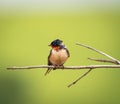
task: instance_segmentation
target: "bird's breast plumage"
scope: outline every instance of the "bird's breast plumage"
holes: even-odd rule
[[[56,50],[52,49],[51,54],[49,59],[52,64],[55,65],[63,65],[68,58],[69,56],[66,49],[64,49]]]

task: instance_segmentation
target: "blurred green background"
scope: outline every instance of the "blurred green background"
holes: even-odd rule
[[[64,7],[70,3],[64,5],[63,9],[61,3],[58,9],[57,5],[52,2],[52,7],[47,6],[47,10],[41,10],[41,8],[32,10],[31,8],[27,7],[28,11],[21,5],[27,6],[24,3],[19,5],[18,10],[14,9],[18,7],[16,4],[8,6],[9,2],[1,7],[0,12],[0,104],[114,104],[120,104],[120,81],[119,83],[120,75],[120,69],[99,69],[94,70],[87,76],[81,80],[75,85],[70,88],[67,88],[68,83],[69,84],[85,72],[88,70],[60,70],[52,71],[48,76],[44,76],[46,69],[20,70],[6,70],[7,67],[14,66],[30,66],[47,64],[47,59],[50,49],[48,46],[49,43],[55,39],[59,38],[64,42],[69,50],[71,55],[69,59],[64,65],[80,65],[101,64],[105,64],[103,63],[95,62],[87,60],[88,57],[99,58],[106,58],[96,53],[82,47],[76,46],[75,43],[78,42],[92,46],[118,59],[120,58],[119,41],[120,43],[120,9],[115,5],[109,8],[109,2],[107,5],[108,7],[101,5],[98,8],[99,3],[86,7],[86,5],[81,7],[78,2],[72,6]]]

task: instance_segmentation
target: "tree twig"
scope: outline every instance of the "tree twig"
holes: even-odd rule
[[[64,69],[68,70],[67,69],[75,70],[88,69],[90,69],[88,71],[81,76],[76,80],[67,86],[70,87],[75,84],[89,73],[90,73],[92,69],[96,69],[103,68],[101,69],[106,68],[120,68],[120,65],[90,65],[86,66],[64,66]],[[44,69],[49,68],[54,68],[54,66],[40,65],[42,66],[31,66],[19,67],[15,67],[17,66],[7,68],[8,70],[12,70],[21,69],[19,70],[24,69],[31,69],[42,68],[42,69],[46,68]],[[57,69],[63,69],[63,67],[57,67]]]
[[[116,64],[118,65],[118,63],[117,63],[113,60],[100,59],[92,58],[87,58],[90,60],[102,62],[106,62]]]
[[[76,43],[76,45],[82,46],[96,52],[103,55],[107,57],[115,62],[115,64],[120,64],[120,61],[105,53],[94,48],[90,46],[79,43]]]
[[[64,66],[64,69],[68,70],[66,69],[71,70],[69,69],[74,70],[86,69],[90,69],[103,68],[120,68],[120,65],[89,65],[85,66]],[[31,66],[17,67],[18,66],[10,67],[6,68],[9,70],[25,69],[37,69],[40,68],[38,69],[42,68],[40,69],[49,68],[55,68],[57,67],[51,66],[45,65],[42,65],[38,66]],[[56,68],[59,69],[63,69],[63,67],[58,67]]]
[[[68,85],[68,87],[70,87],[75,84],[81,79],[87,75],[88,73],[92,71],[92,68],[89,69],[89,70],[77,79],[75,81]]]

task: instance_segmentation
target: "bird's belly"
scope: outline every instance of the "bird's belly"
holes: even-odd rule
[[[67,52],[63,50],[62,51],[56,52],[53,51],[52,55],[51,53],[50,62],[54,65],[63,65],[68,58]]]

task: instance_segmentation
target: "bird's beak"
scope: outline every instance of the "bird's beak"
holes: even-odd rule
[[[48,45],[48,46],[52,46],[50,45],[52,44]]]

